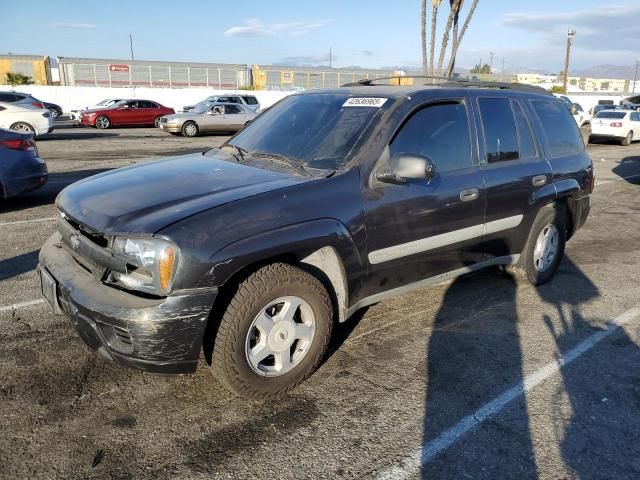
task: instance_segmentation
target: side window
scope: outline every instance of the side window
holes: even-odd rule
[[[531,103],[539,119],[547,140],[550,156],[555,157],[569,155],[584,150],[584,145],[580,131],[574,119],[562,104],[554,101],[538,100],[533,100]]]
[[[224,114],[224,106],[218,105],[214,106],[213,105],[212,110],[213,114]]]
[[[391,156],[403,153],[417,154],[430,158],[435,164],[438,172],[447,172],[472,166],[471,146],[468,117],[465,105],[456,102],[430,105],[420,110],[410,117],[397,134],[390,145],[390,152]]]
[[[134,101],[130,101],[129,103],[128,101],[126,105],[131,109],[139,108],[138,107],[138,103],[140,102]]]
[[[242,97],[245,101],[247,105],[254,105],[258,104],[257,100],[255,97],[249,96],[245,96],[243,97]]]
[[[228,114],[239,114],[243,113],[242,109],[238,106],[236,105],[227,105],[225,108],[225,113]]]
[[[634,121],[640,121],[640,113],[636,112],[632,112],[634,113],[631,113],[631,120]]]
[[[522,106],[519,101],[512,100],[512,106],[515,116],[518,134],[520,153],[520,157],[524,159],[537,157],[538,154],[533,134],[529,123],[523,110]]]
[[[511,108],[510,99],[506,98],[479,98],[479,103],[485,139],[486,151],[486,159],[488,163],[493,163],[502,161],[517,160],[520,156],[517,136],[513,113]]]
[[[16,101],[15,95],[7,93],[0,93],[0,101],[10,103]]]

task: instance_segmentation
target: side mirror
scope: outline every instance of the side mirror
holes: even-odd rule
[[[570,109],[571,114],[573,115],[577,115],[578,113],[578,108],[576,104],[573,104]]]
[[[430,182],[436,176],[436,167],[432,160],[423,156],[413,154],[401,153],[392,158],[389,167],[383,169],[375,175],[379,181],[389,183],[402,183],[409,179],[424,179]]]

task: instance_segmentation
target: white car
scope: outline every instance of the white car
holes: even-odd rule
[[[584,127],[589,126],[592,120],[592,115],[584,111],[581,105],[577,103],[573,103],[569,97],[562,95],[556,95],[558,94],[554,95],[562,100],[570,111],[574,119],[579,127]]]
[[[640,140],[640,112],[628,110],[604,110],[597,113],[593,119],[591,125],[590,141],[597,139],[614,139],[620,141],[621,145],[628,146],[635,140]]]
[[[33,134],[37,137],[51,132],[54,127],[54,120],[49,110],[45,109],[33,108],[13,103],[0,102],[0,127]]]
[[[94,105],[96,106],[86,107],[82,110],[78,109],[71,110],[70,115],[71,120],[77,123],[79,123],[81,119],[83,111],[90,109],[102,108],[106,108],[111,107],[117,103],[124,101],[124,99],[105,99]]]

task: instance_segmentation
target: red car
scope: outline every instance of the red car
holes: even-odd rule
[[[109,107],[90,109],[82,112],[80,123],[85,126],[91,126],[100,129],[105,129],[111,126],[122,125],[141,125],[158,126],[160,118],[165,115],[175,114],[175,111],[156,102],[145,100],[125,100]]]

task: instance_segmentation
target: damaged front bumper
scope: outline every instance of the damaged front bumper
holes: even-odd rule
[[[89,347],[117,363],[155,373],[173,374],[194,372],[197,366],[207,321],[218,290],[210,288],[177,291],[165,298],[146,298],[105,285],[78,264],[62,242],[61,235],[56,232],[47,241],[41,250],[39,258],[43,293],[55,314],[67,314],[81,338]]]

